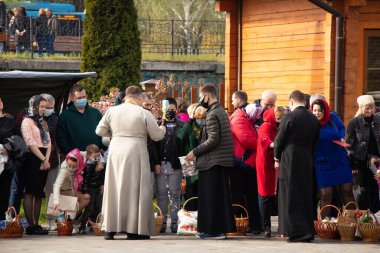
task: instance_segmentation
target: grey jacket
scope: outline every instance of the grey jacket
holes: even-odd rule
[[[193,150],[194,154],[197,158],[196,163],[196,169],[201,170],[207,170],[217,165],[227,167],[233,167],[233,143],[229,120],[228,116],[221,105],[218,103],[213,103],[207,111],[206,122],[205,126],[201,129],[201,144]]]
[[[380,113],[375,113],[372,124],[370,125],[364,120],[362,116],[358,116],[352,119],[349,123],[347,129],[347,134],[346,143],[350,144],[349,151],[353,156],[356,160],[366,161],[366,156],[368,151],[368,147],[370,134],[370,129],[372,128],[375,138],[377,145],[378,151],[380,154]]]

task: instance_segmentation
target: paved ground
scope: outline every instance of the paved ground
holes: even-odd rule
[[[355,242],[323,241],[317,240],[313,243],[288,243],[284,240],[275,238],[267,239],[262,239],[258,236],[250,236],[243,238],[230,238],[226,240],[218,241],[207,241],[198,239],[194,237],[181,237],[171,234],[156,236],[150,240],[144,241],[134,241],[124,240],[125,236],[121,235],[117,236],[117,240],[111,241],[106,241],[101,237],[97,237],[93,235],[86,235],[66,237],[59,237],[53,234],[48,236],[25,236],[21,239],[0,239],[0,252],[9,253],[27,253],[31,252],[35,253],[56,252],[68,253],[85,252],[91,253],[106,252],[162,252],[173,253],[192,252],[196,253],[211,252],[242,252],[269,253],[273,252],[290,253],[302,252],[313,253],[346,253],[350,252],[355,253],[380,253],[380,244],[365,244],[362,242]]]
[[[87,235],[75,235],[68,237],[58,237],[55,231],[46,236],[25,236],[19,239],[0,239],[0,253],[48,253],[46,252],[66,253],[87,252],[85,253],[116,252],[140,252],[144,253],[153,252],[178,253],[192,252],[196,253],[213,252],[235,252],[240,253],[244,252],[267,253],[297,253],[301,252],[314,253],[380,253],[380,242],[371,244],[360,242],[322,241],[317,239],[312,243],[287,243],[285,239],[274,237],[267,239],[263,239],[262,235],[255,236],[251,235],[244,237],[232,237],[225,240],[215,241],[203,240],[193,237],[179,236],[169,233],[163,235],[155,236],[150,240],[140,241],[135,241],[125,240],[126,235],[117,235],[115,241],[106,241],[102,237],[94,236],[92,233]],[[273,230],[277,230],[277,224],[275,220]]]

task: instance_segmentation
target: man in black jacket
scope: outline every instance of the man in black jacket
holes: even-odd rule
[[[177,231],[178,212],[180,209],[180,195],[182,176],[183,178],[180,161],[179,161],[178,157],[183,155],[180,141],[177,136],[178,130],[183,127],[184,123],[176,119],[177,105],[175,98],[166,98],[169,102],[168,108],[162,121],[162,125],[164,125],[167,130],[164,138],[161,142],[160,157],[161,155],[161,166],[155,170],[156,177],[157,197],[157,203],[163,212],[164,218],[163,224],[159,233],[165,233],[166,231],[167,212],[168,200],[170,204],[171,230],[175,234]]]
[[[279,213],[279,229],[281,234],[290,236],[288,242],[309,242],[314,239],[313,234],[314,230],[313,225],[313,179],[314,175],[313,171],[314,155],[316,149],[316,145],[319,138],[320,124],[316,118],[305,106],[305,95],[301,92],[297,90],[290,95],[289,104],[292,112],[284,116],[280,124],[278,132],[274,142],[274,151],[275,169],[279,171],[279,187],[278,191]]]
[[[231,199],[231,193],[229,185],[228,168],[234,166],[233,157],[233,143],[230,125],[228,116],[221,105],[217,102],[216,89],[213,85],[204,85],[200,90],[201,106],[207,109],[206,123],[201,132],[201,144],[187,154],[186,160],[190,161],[196,159],[196,169],[199,170],[198,193],[198,229],[201,239],[225,239],[227,233],[236,231],[233,215]]]

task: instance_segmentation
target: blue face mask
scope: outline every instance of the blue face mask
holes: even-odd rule
[[[81,108],[85,108],[87,104],[87,99],[85,98],[81,99],[77,99],[76,102],[77,107]]]
[[[205,125],[205,121],[200,120],[196,120],[197,125],[200,126],[204,126]]]
[[[49,117],[54,111],[54,109],[46,109],[44,113],[44,117]]]

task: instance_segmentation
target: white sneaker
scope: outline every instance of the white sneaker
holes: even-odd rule
[[[53,219],[49,219],[48,222],[48,229],[49,231],[53,231],[57,230],[57,226],[55,220]]]

